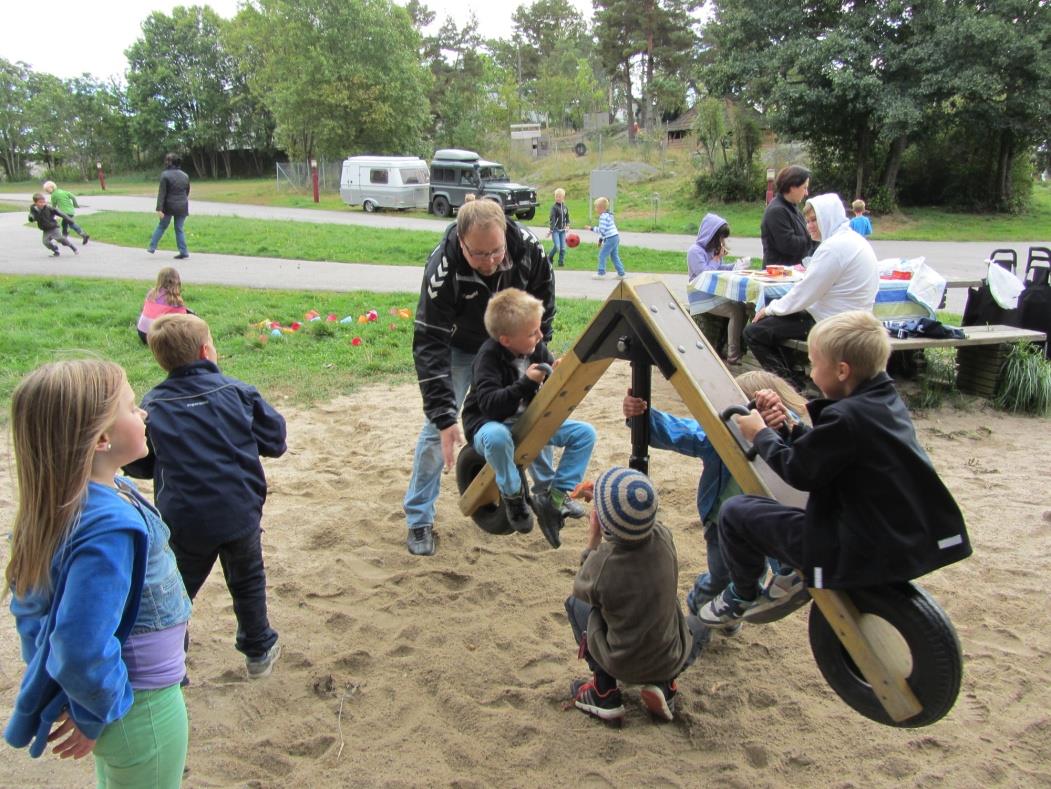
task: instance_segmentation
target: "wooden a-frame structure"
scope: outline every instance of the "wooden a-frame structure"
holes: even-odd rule
[[[619,283],[513,428],[516,464],[528,466],[616,358],[631,362],[633,394],[649,401],[652,367],[656,367],[677,391],[692,416],[700,423],[716,451],[745,493],[767,496],[792,506],[805,506],[806,495],[786,484],[750,449],[729,417],[728,409],[745,407],[747,399],[691,318],[661,279],[650,277],[634,277]],[[900,647],[882,637],[879,627],[869,627],[846,593],[814,588],[809,592],[893,721],[906,721],[923,709],[898,666],[903,664]],[[478,508],[500,500],[492,468],[486,464],[462,495],[459,508],[468,517]],[[630,466],[645,473],[648,469],[649,424],[647,419],[632,419]]]

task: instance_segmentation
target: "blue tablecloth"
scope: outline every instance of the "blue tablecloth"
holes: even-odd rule
[[[720,271],[706,271],[690,282],[689,287],[694,290],[740,302],[754,303],[757,311],[770,302],[785,295],[797,281],[774,282],[750,272]],[[881,280],[873,312],[881,320],[927,317],[936,317],[927,307],[908,295],[909,280]]]

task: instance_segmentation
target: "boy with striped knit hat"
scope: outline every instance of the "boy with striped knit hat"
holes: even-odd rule
[[[696,659],[710,635],[699,623],[688,623],[678,603],[678,561],[671,533],[657,521],[658,495],[649,477],[635,470],[613,467],[602,473],[596,482],[587,543],[572,593],[564,605],[582,658],[588,662],[594,677],[573,682],[571,690],[574,706],[605,721],[618,723],[626,716],[618,681],[639,685],[643,705],[657,718],[672,721],[676,692],[675,678]]]

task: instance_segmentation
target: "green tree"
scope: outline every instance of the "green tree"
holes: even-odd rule
[[[308,160],[316,155],[343,156],[352,151],[402,153],[419,151],[427,118],[427,73],[419,61],[419,40],[407,10],[386,0],[257,0],[242,7],[230,38],[252,92],[274,117],[276,142],[291,154]]]
[[[234,133],[234,102],[231,89],[236,73],[235,61],[224,44],[223,29],[227,23],[208,6],[178,7],[169,16],[159,12],[152,12],[142,24],[142,35],[126,52],[128,59],[128,103],[133,115],[133,131],[138,144],[153,156],[169,148],[188,152],[197,175],[218,175],[221,158],[229,175],[229,151]]]

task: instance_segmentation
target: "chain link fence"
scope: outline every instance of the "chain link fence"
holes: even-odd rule
[[[278,192],[289,192],[306,194],[312,192],[312,180],[309,166],[303,162],[276,162],[275,167],[276,188]],[[342,164],[342,160],[317,160],[319,192],[339,193]]]

